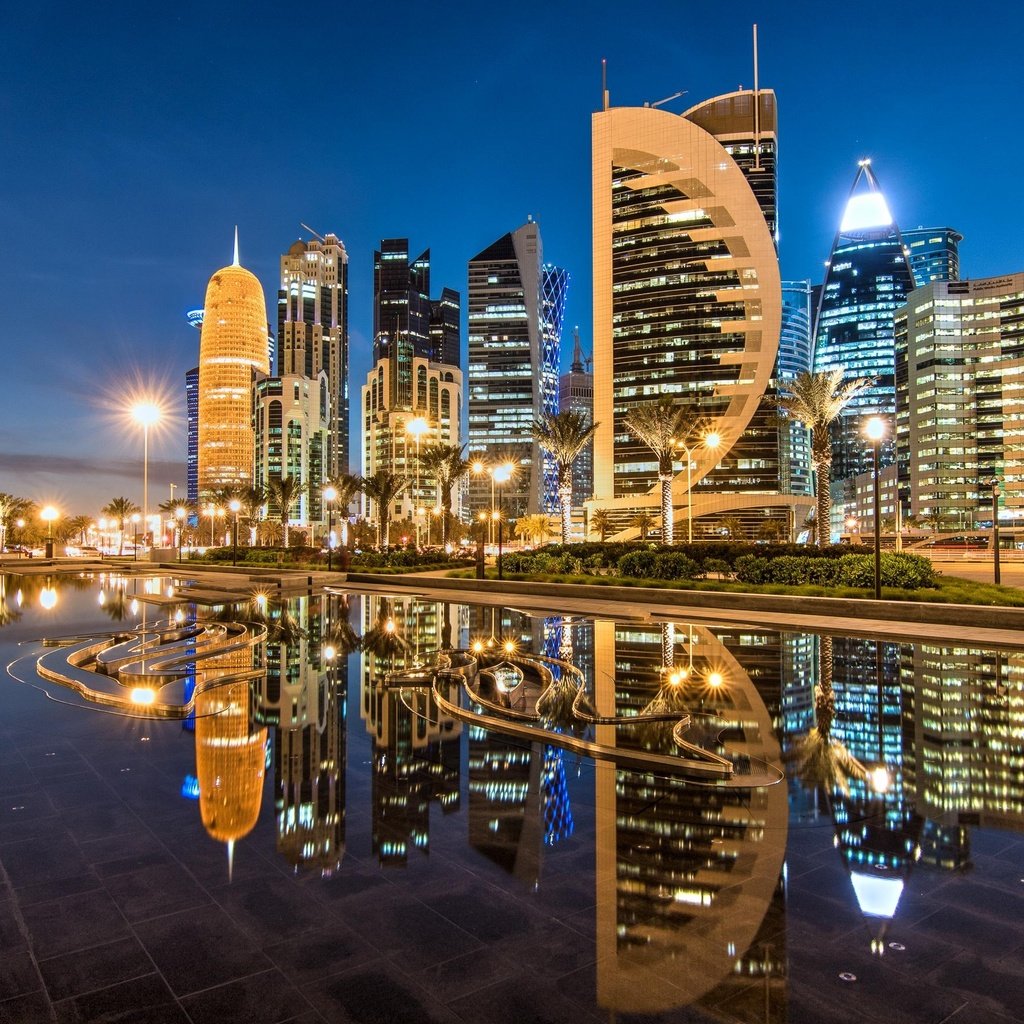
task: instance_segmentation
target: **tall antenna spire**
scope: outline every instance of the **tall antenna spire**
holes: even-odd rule
[[[753,66],[754,84],[753,88],[754,110],[754,149],[755,157],[754,170],[761,170],[760,157],[761,150],[760,129],[760,103],[758,61],[758,26],[754,22],[753,29]]]
[[[234,239],[233,262],[233,266],[240,266],[239,255],[238,232],[238,228],[236,224],[234,232]]]
[[[609,94],[607,84],[607,60],[602,57],[602,109],[608,111],[610,104]]]
[[[580,339],[579,326],[574,326],[574,345],[573,358],[571,366],[571,372],[576,373],[580,373],[584,372],[584,359]]]

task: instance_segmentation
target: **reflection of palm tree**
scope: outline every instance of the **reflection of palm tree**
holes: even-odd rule
[[[391,658],[409,648],[409,642],[400,635],[391,613],[390,600],[381,598],[379,609],[372,628],[365,633],[361,641],[362,649],[381,658]]]
[[[806,735],[797,740],[789,755],[802,782],[809,788],[822,789],[827,799],[836,791],[849,793],[849,779],[866,777],[866,768],[841,742],[831,737],[835,710],[835,699],[832,682],[834,661],[833,637],[824,635],[819,638],[819,662],[818,681],[815,687],[815,724]]]

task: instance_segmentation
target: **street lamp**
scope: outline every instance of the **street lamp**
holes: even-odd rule
[[[876,600],[881,600],[881,548],[880,533],[881,513],[880,490],[880,445],[885,433],[885,421],[880,417],[874,416],[867,420],[864,430],[865,435],[872,444],[873,456],[873,521],[874,543],[874,596]]]
[[[161,414],[158,406],[151,402],[145,401],[134,405],[131,410],[132,419],[143,427],[144,449],[143,463],[144,467],[143,492],[143,518],[148,529],[148,438],[149,428],[158,422]]]
[[[237,499],[232,499],[229,503],[229,508],[233,515],[233,540],[232,563],[233,567],[237,565],[237,548],[238,526],[238,518],[241,507],[241,502]]]
[[[53,554],[52,523],[59,515],[58,511],[54,506],[47,505],[41,510],[40,515],[41,519],[47,524],[47,538],[45,550],[45,557],[52,560]]]
[[[140,513],[135,513],[130,517],[133,524],[133,561],[137,561],[138,535],[138,525],[141,519]]]
[[[998,585],[1001,584],[1001,571],[1000,558],[998,513],[999,483],[998,478],[994,478],[991,482],[992,506],[992,533],[993,555],[994,583]]]
[[[503,578],[502,571],[502,556],[503,534],[502,503],[499,489],[498,506],[496,512],[496,516],[498,524],[498,544],[497,567],[499,580]],[[496,467],[492,474],[492,484],[497,484],[499,488],[510,480],[512,476],[513,468],[509,462]]]
[[[486,463],[482,460],[478,458],[473,460],[470,464],[470,471],[473,475],[478,477],[489,471]],[[487,543],[491,542],[489,517],[485,516],[481,513],[480,518],[482,522],[486,518],[488,521],[488,530]],[[491,504],[493,508],[493,476],[492,479],[492,497]]]
[[[178,506],[175,510],[175,514],[177,521],[178,545],[178,562],[181,563],[182,559],[182,536],[184,521],[186,514],[186,509],[182,506]]]
[[[420,483],[420,445],[422,436],[429,431],[429,424],[425,417],[417,416],[408,422],[406,426],[406,433],[412,435],[416,442],[416,464],[414,492],[412,497],[414,514],[415,515],[419,499]],[[418,546],[418,522],[417,524],[417,548]]]
[[[332,571],[333,535],[333,502],[338,498],[338,490],[332,485],[328,485],[323,491],[323,495],[328,507],[328,534],[327,538],[328,556],[328,571]]]
[[[685,451],[687,467],[687,543],[692,545],[692,453],[697,446],[696,442],[692,447],[683,441],[676,441],[675,446]],[[714,450],[718,448],[721,443],[721,435],[716,432],[710,432],[699,441],[703,447]],[[662,529],[663,537],[665,528],[663,523]]]

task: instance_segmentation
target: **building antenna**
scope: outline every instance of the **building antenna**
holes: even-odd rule
[[[300,226],[307,231],[312,235],[322,242],[326,241],[325,237],[321,235],[311,227],[304,223],[300,222]]]
[[[761,150],[759,73],[758,54],[758,26],[754,22],[753,29],[753,67],[754,83],[753,87],[754,99],[754,149],[755,155],[754,170],[761,171],[760,156]]]
[[[608,110],[610,105],[609,93],[607,85],[607,60],[603,57],[601,62],[602,70],[602,98],[603,110]]]
[[[238,228],[235,224],[234,237],[233,264],[235,266],[240,266],[239,256],[238,233]]]

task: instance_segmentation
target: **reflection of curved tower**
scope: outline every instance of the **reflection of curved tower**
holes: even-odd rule
[[[852,400],[833,426],[833,480],[840,481],[870,470],[870,449],[861,436],[862,419],[878,413],[890,419],[883,462],[892,462],[895,404],[895,358],[893,317],[914,285],[900,233],[867,159],[861,160],[828,262],[817,313],[814,359],[814,371],[844,368],[846,378],[871,377],[876,382]]]
[[[201,494],[223,487],[252,485],[255,443],[251,420],[251,390],[254,373],[269,374],[266,304],[258,278],[239,264],[236,233],[234,263],[213,274],[207,288],[201,337],[198,385],[198,487]]]
[[[195,737],[200,809],[203,825],[211,837],[228,845],[230,857],[235,842],[248,834],[256,824],[261,804],[264,775],[267,728],[252,728],[250,720],[250,683],[246,680],[218,685],[209,673],[210,668],[236,670],[251,666],[251,650],[211,658],[202,665],[208,674],[195,699]]]
[[[725,443],[715,451],[698,445],[693,452],[693,487],[722,465],[695,500],[695,514],[711,509],[710,491],[731,493],[714,504],[715,509],[755,502],[730,496],[739,492],[757,492],[757,507],[772,503],[765,495],[779,490],[778,416],[761,398],[771,389],[781,322],[780,276],[774,240],[776,107],[773,91],[740,91],[701,103],[679,116],[654,108],[606,108],[593,115],[594,339],[595,503],[620,513],[657,504],[657,464],[652,453],[625,428],[623,421],[630,408],[667,396],[711,421]],[[677,506],[686,507],[686,473],[680,473],[674,485]]]
[[[612,764],[596,762],[597,999],[600,1006],[616,1012],[655,1014],[692,1003],[741,974],[744,984],[762,979],[768,999],[775,1003],[784,998],[785,950],[762,941],[781,931],[780,877],[784,859],[788,818],[785,786],[774,786],[753,790],[696,785],[684,779],[617,770]],[[752,672],[780,654],[739,635],[721,637],[702,627],[677,627],[678,635],[687,637],[685,662],[692,678],[712,666],[726,678],[715,706],[730,723],[730,744],[757,758],[775,762],[779,755],[768,709],[745,667],[749,660]],[[595,704],[603,714],[641,704],[652,698],[662,674],[661,635],[659,627],[631,625],[618,636],[613,623],[597,622]],[[598,725],[598,741],[614,742],[612,726]]]

